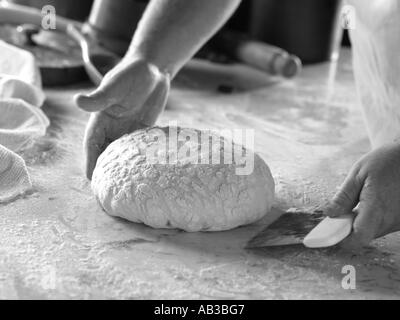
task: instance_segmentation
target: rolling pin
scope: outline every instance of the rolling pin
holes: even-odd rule
[[[300,71],[302,67],[301,61],[297,56],[289,54],[289,53],[282,49],[262,42],[253,40],[243,34],[227,30],[222,30],[215,38],[212,45],[218,50],[227,55],[237,60],[255,68],[266,72],[273,75],[279,75],[287,78],[291,78],[297,75]]]

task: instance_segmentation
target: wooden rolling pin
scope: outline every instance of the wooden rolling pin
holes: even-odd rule
[[[258,41],[253,40],[243,34],[226,30],[222,30],[215,38],[212,45],[218,50],[227,55],[235,59],[248,65],[273,75],[279,75],[287,78],[291,78],[297,75],[300,71],[302,67],[301,61],[297,56],[289,54],[283,49]]]

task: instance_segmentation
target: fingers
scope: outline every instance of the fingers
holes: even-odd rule
[[[154,91],[150,97],[146,102],[143,109],[143,113],[140,116],[139,122],[147,126],[153,126],[164,109],[167,102],[170,87],[168,78],[163,78],[157,85]]]
[[[379,235],[380,229],[384,215],[385,214],[383,210],[378,204],[380,202],[374,201],[370,201],[370,199],[365,199],[367,200],[361,201],[356,218],[353,224],[353,232],[348,238],[343,241],[342,246],[348,249],[353,251],[363,247],[367,245]]]
[[[85,111],[90,112],[95,112],[105,110],[109,105],[110,107],[109,100],[111,99],[108,99],[106,91],[101,88],[97,89],[91,93],[86,95],[84,94],[79,94],[75,96],[75,102],[79,108]]]
[[[359,196],[363,186],[364,182],[358,175],[359,171],[356,165],[346,178],[340,189],[337,193],[329,203],[324,209],[324,214],[330,217],[335,217],[343,215],[351,212],[357,205],[359,201]]]
[[[97,121],[98,114],[92,114],[89,121],[85,134],[84,141],[84,149],[86,156],[86,161],[85,170],[87,178],[90,180],[92,179],[93,172],[96,166],[97,160],[98,158],[105,149],[107,147],[106,142],[106,137],[104,127],[98,124]]]
[[[97,112],[105,110],[111,115],[115,116],[119,116],[129,111],[134,111],[138,108],[140,109],[149,97],[158,83],[165,78],[156,68],[144,63],[140,61],[124,65],[120,65],[106,75],[98,88],[90,94],[80,94],[75,97],[75,101],[78,107],[88,112]]]
[[[104,148],[100,145],[93,144],[89,143],[86,149],[86,164],[85,168],[86,176],[89,180],[92,180],[93,173],[99,156],[100,156],[105,149],[105,146]]]

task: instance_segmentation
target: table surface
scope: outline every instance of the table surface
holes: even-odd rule
[[[75,93],[90,89],[89,85],[47,90],[48,99],[43,109],[52,122],[47,135],[22,154],[28,165],[34,185],[33,191],[14,202],[0,206],[0,298],[38,299],[73,298],[97,299],[110,298],[135,299],[188,299],[267,299],[314,298],[333,299],[398,298],[400,293],[400,234],[394,234],[375,242],[356,256],[340,249],[308,250],[302,247],[249,250],[243,249],[247,241],[283,211],[290,208],[311,210],[331,197],[344,178],[352,163],[370,148],[357,102],[349,51],[344,49],[338,63],[327,63],[306,67],[297,79],[288,81],[272,78],[241,65],[227,66],[198,61],[191,62],[176,79],[166,111],[159,122],[164,125],[176,120],[179,125],[206,129],[255,128],[255,149],[270,166],[276,182],[277,199],[273,211],[263,220],[253,225],[226,232],[212,233],[188,233],[172,230],[156,230],[107,216],[98,205],[83,174],[82,138],[88,115],[74,107],[72,98]],[[342,289],[343,269],[346,265],[354,266],[356,271],[356,290]],[[233,94],[220,93],[215,89],[221,84],[235,87]]]

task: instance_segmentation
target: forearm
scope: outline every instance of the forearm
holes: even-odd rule
[[[127,54],[125,58],[139,57],[145,59],[159,67],[161,71],[169,73],[173,77],[182,67],[211,36],[224,24],[238,6],[241,0],[152,0],[149,5],[139,25]]]

